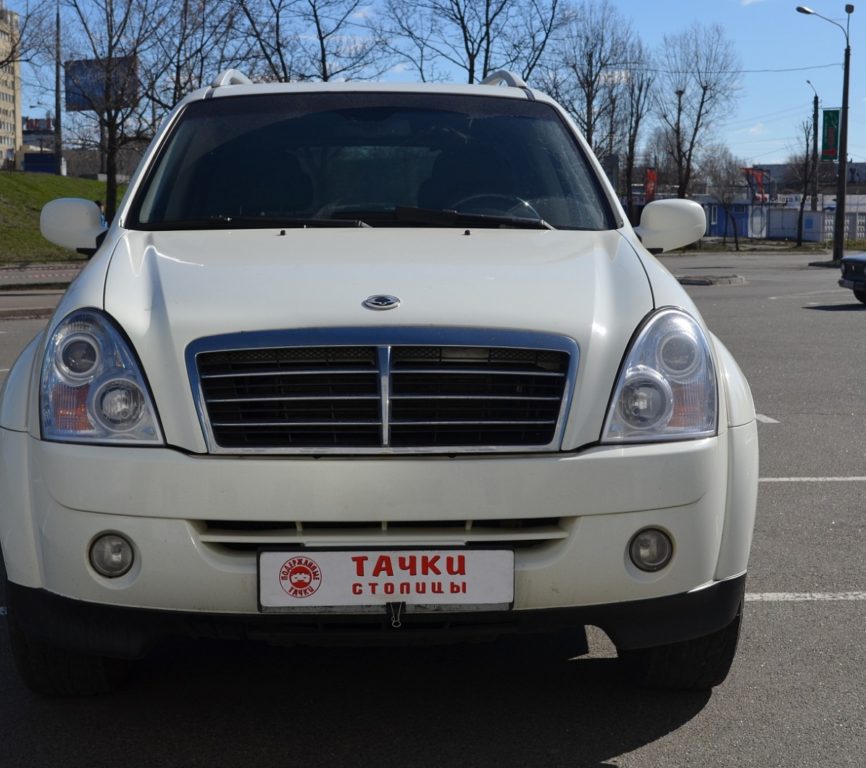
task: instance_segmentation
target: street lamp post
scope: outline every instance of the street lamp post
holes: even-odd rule
[[[838,169],[836,205],[833,246],[833,261],[840,261],[844,254],[845,226],[845,209],[847,182],[847,149],[848,103],[850,60],[850,16],[854,10],[854,4],[845,4],[846,23],[844,27],[839,23],[828,18],[805,6],[796,6],[797,12],[808,15],[814,15],[840,28],[845,36],[846,46],[844,56],[843,90],[838,153]]]

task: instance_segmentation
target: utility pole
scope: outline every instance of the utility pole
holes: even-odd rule
[[[678,197],[685,198],[686,186],[684,180],[684,163],[685,165],[682,137],[682,128],[681,124],[682,114],[682,103],[685,91],[682,89],[678,89],[674,92],[677,98],[677,109],[675,131],[676,152],[675,157],[677,165],[678,183]]]
[[[62,122],[61,83],[61,40],[60,9],[59,0],[56,0],[55,29],[55,98],[54,121],[54,141],[55,171],[56,175],[62,175],[63,171],[62,142]]]
[[[813,114],[812,125],[813,131],[812,150],[811,167],[812,171],[811,176],[811,211],[815,212],[818,208],[818,176],[819,172],[818,157],[818,131],[819,109],[819,98],[816,90],[811,82],[807,80],[814,93],[813,104]]]

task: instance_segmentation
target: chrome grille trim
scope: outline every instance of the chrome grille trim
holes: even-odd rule
[[[515,331],[454,328],[404,327],[400,328],[343,328],[241,333],[198,339],[187,347],[185,358],[197,410],[210,454],[373,455],[527,453],[559,450],[573,391],[580,354],[574,339],[560,335]],[[234,445],[220,444],[218,434],[248,429],[277,430],[289,427],[323,431],[320,445]],[[417,429],[451,429],[446,440],[469,440],[488,427],[490,444],[395,445],[395,434],[404,442],[421,441]],[[468,354],[467,365],[445,369],[423,364],[422,357],[440,354],[449,348],[454,348],[458,366],[462,354]],[[236,359],[245,366],[241,374],[217,369],[199,371],[199,364],[207,365],[209,352]],[[516,375],[539,382],[528,393],[510,392],[504,383]],[[240,420],[220,419],[218,409],[244,406],[255,409]],[[567,370],[541,370],[539,357],[547,353],[565,353],[568,359],[551,357],[550,364],[560,365]],[[280,378],[279,391],[257,396],[257,378],[273,390],[265,378]],[[302,366],[305,350],[311,359],[335,359],[335,367],[314,363],[309,369]],[[428,417],[412,417],[425,401],[443,403],[442,408],[427,409]],[[496,441],[496,430],[509,430],[525,442]],[[456,412],[459,401],[487,408],[483,419],[468,406]],[[525,366],[521,371],[495,364],[497,357]],[[250,380],[245,392],[236,392],[232,378]],[[475,367],[470,366],[472,354],[483,351],[489,355]],[[284,405],[256,418],[255,410],[269,404]],[[468,383],[447,377],[477,376],[484,384]],[[496,407],[503,406],[524,404],[523,415]],[[548,442],[535,443],[525,430],[534,430]],[[356,440],[365,444],[326,444],[336,439]],[[325,417],[314,413],[318,403],[329,414]],[[350,430],[339,435],[326,432],[334,427]],[[293,413],[290,407],[308,403],[310,407]],[[493,393],[499,380],[507,394]],[[319,439],[314,431],[297,439]],[[268,368],[257,371],[258,356]],[[400,403],[404,419],[393,413]],[[264,444],[271,435],[257,436]],[[557,395],[544,393],[550,386]],[[482,387],[482,395],[470,390]],[[467,437],[466,430],[477,432]]]
[[[574,518],[477,521],[473,520],[431,521],[416,523],[401,521],[318,523],[295,521],[264,523],[245,521],[191,521],[199,541],[206,545],[251,552],[263,548],[279,546],[316,548],[346,546],[372,546],[385,547],[408,546],[463,546],[477,544],[495,544],[522,549],[563,541],[569,537]]]
[[[378,346],[377,354],[380,376],[380,390],[381,442],[383,448],[388,448],[390,444],[390,426],[389,421],[391,409],[391,346]]]

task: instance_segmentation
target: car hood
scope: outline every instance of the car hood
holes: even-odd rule
[[[577,341],[580,357],[575,405],[566,432],[566,441],[578,445],[597,440],[604,416],[598,404],[607,402],[625,347],[642,318],[653,308],[652,293],[643,267],[629,241],[618,232],[582,232],[500,229],[340,229],[238,230],[175,232],[128,231],[117,241],[105,279],[105,310],[120,323],[136,350],[152,389],[168,442],[192,451],[205,450],[184,358],[189,343],[208,336],[246,331],[319,328],[456,327],[533,331],[565,335]],[[370,311],[362,302],[378,293],[396,296],[402,302],[396,310]]]

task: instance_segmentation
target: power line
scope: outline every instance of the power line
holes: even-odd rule
[[[827,63],[798,67],[782,68],[748,69],[718,70],[717,74],[776,74],[796,72],[802,72],[821,69],[840,68],[844,65],[840,63]],[[694,74],[695,70],[672,70],[656,67],[652,67],[632,62],[612,63],[604,68],[640,72],[648,72],[657,74],[680,75]]]

